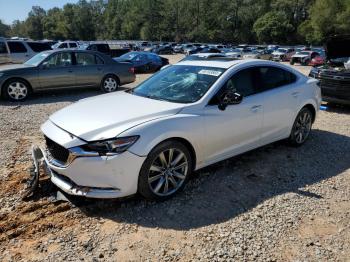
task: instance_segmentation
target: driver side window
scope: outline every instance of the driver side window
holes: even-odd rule
[[[254,78],[255,69],[253,68],[250,68],[239,71],[233,77],[226,82],[226,84],[225,89],[234,92],[241,94],[244,97],[251,95],[255,93]]]
[[[226,91],[230,91],[234,93],[238,93],[244,97],[257,93],[256,84],[255,85],[256,73],[256,68],[248,68],[240,71],[234,74],[224,85],[220,90],[212,99],[209,103],[211,105],[215,105],[219,103],[219,99],[220,95],[224,93]]]
[[[73,65],[72,64],[72,62],[71,53],[61,52],[63,53],[59,53],[55,54],[48,58],[46,65],[47,68],[64,67]]]

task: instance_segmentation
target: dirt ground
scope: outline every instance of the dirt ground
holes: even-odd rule
[[[24,103],[11,103],[0,100],[0,261],[200,261],[350,261],[350,108],[329,106],[326,111],[321,111],[314,125],[312,134],[308,142],[300,148],[290,148],[282,141],[222,162],[196,172],[183,192],[171,200],[159,203],[147,201],[138,196],[120,200],[88,200],[72,197],[71,202],[57,201],[55,197],[56,189],[45,176],[41,178],[39,192],[35,197],[22,201],[21,196],[31,163],[29,149],[32,144],[43,143],[39,127],[52,113],[80,99],[101,94],[98,90],[67,90],[37,94]],[[123,88],[132,87],[147,78],[149,74],[137,75],[137,81]],[[182,55],[165,56],[175,64]],[[307,75],[310,67],[294,66]]]

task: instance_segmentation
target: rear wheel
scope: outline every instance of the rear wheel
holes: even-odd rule
[[[13,101],[24,101],[29,95],[30,89],[28,84],[24,81],[20,79],[13,79],[5,83],[3,90],[3,94],[6,99]]]
[[[307,108],[303,108],[299,113],[296,118],[294,123],[293,126],[289,139],[290,144],[294,146],[299,146],[303,144],[307,139],[311,131],[312,123],[312,117],[313,119],[312,112]]]
[[[116,91],[119,87],[119,81],[117,77],[112,75],[108,75],[103,79],[101,87],[102,91],[103,91],[107,93]]]
[[[182,190],[186,183],[193,167],[191,155],[186,146],[179,142],[175,141],[167,141],[160,144],[151,151],[144,163],[141,169],[139,177],[138,190],[141,195],[148,199],[161,200],[171,197],[181,190]]]

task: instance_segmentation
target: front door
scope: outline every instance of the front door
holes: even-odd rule
[[[256,93],[254,78],[254,69],[244,69],[234,74],[232,78],[224,85],[223,89],[229,89],[244,96],[241,104],[232,105],[228,105],[224,111],[218,108],[217,98],[215,96],[205,109],[205,122],[206,146],[207,164],[215,162],[249,150],[258,147],[261,133],[263,114],[263,110],[261,94]]]
[[[39,79],[41,87],[45,89],[52,88],[62,88],[76,86],[75,75],[74,67],[72,63],[72,52],[64,52],[55,53],[46,59],[42,65],[39,71]]]

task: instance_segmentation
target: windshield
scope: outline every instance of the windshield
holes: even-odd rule
[[[302,52],[298,52],[298,54],[303,55],[309,55],[310,53],[309,52],[305,52],[301,51]]]
[[[23,64],[27,65],[36,66],[37,66],[50,54],[46,52],[42,52],[34,56]]]
[[[160,100],[179,103],[190,103],[195,102],[203,96],[226,69],[221,68],[207,67],[200,66],[178,65],[174,65],[164,69],[139,85],[139,86],[132,90],[132,93],[136,95],[150,98]]]
[[[130,52],[125,54],[121,56],[120,57],[120,58],[128,60],[132,60],[136,58],[139,54],[135,52]]]
[[[231,49],[233,50],[229,50],[229,52],[235,52],[240,53],[242,51],[239,49]]]
[[[278,51],[277,52],[285,53],[288,51],[285,49],[280,48],[276,50]]]

